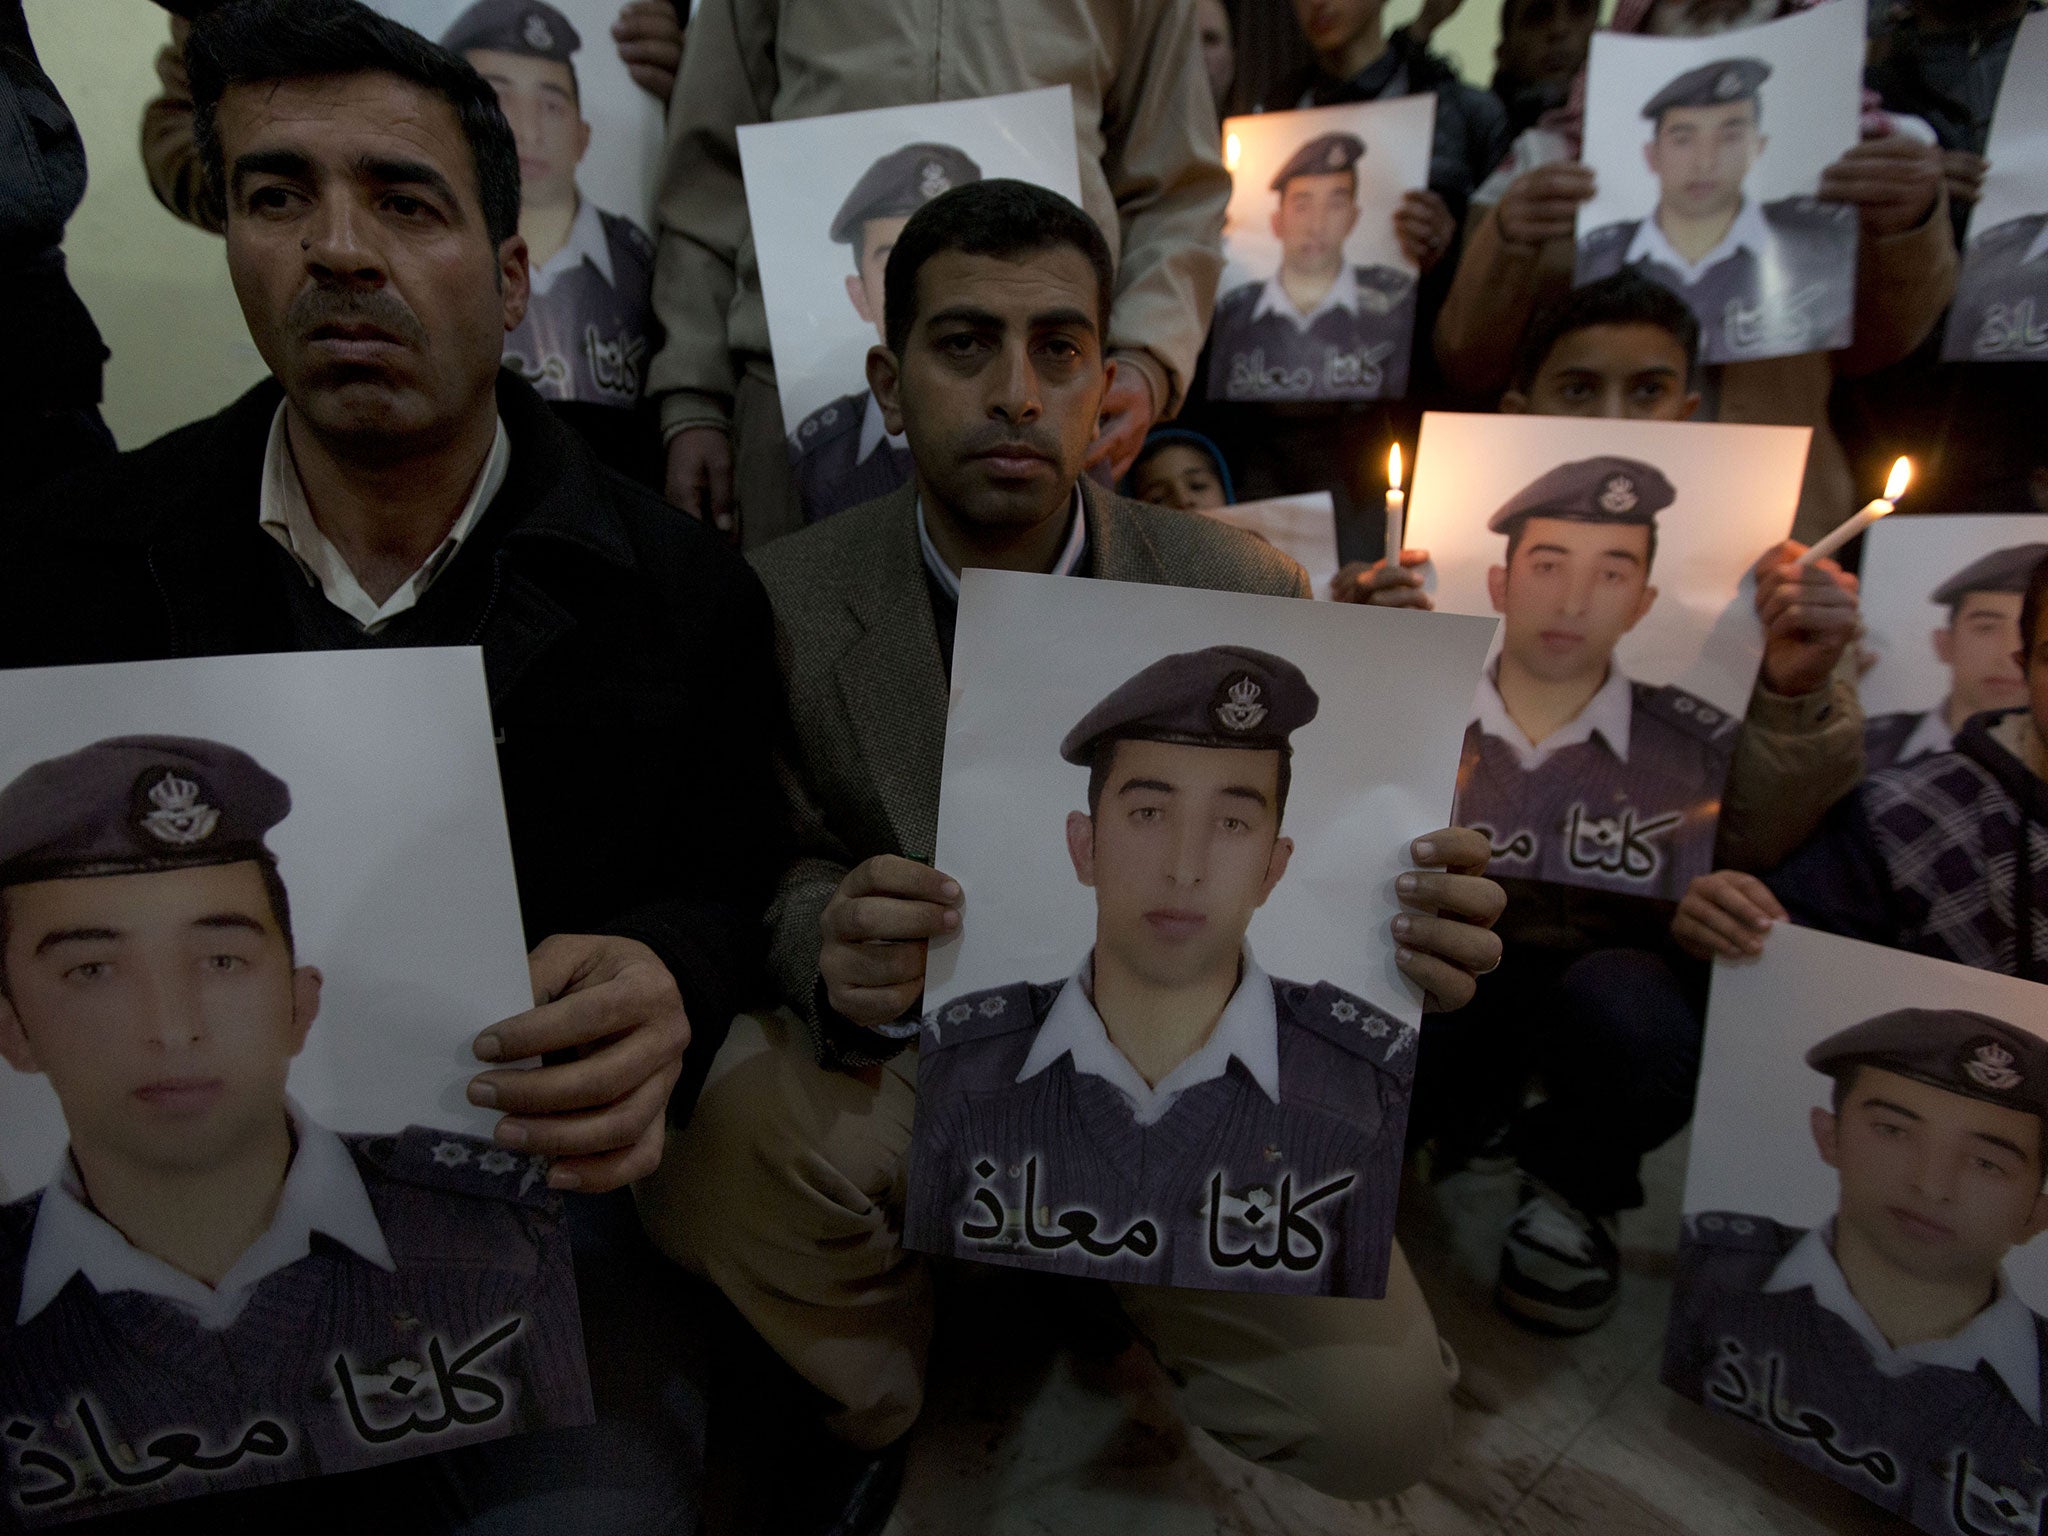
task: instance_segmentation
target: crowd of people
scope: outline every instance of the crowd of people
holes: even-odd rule
[[[1472,86],[1428,42],[1458,0],[1389,33],[1379,0],[1292,0],[1300,68],[1253,81],[1233,40],[1254,0],[979,0],[934,11],[902,0],[630,0],[609,43],[667,119],[652,240],[581,191],[584,39],[545,0],[483,0],[435,42],[351,0],[172,0],[156,98],[138,106],[148,181],[170,216],[216,232],[267,378],[222,412],[120,454],[98,413],[107,349],[64,275],[63,228],[85,190],[81,138],[36,57],[21,0],[0,0],[0,104],[24,129],[0,144],[0,265],[22,357],[0,425],[10,465],[0,528],[0,666],[399,646],[481,646],[538,1006],[483,1037],[472,1099],[568,1193],[598,1424],[217,1500],[215,1526],[403,1510],[413,1530],[535,1530],[599,1508],[618,1531],[694,1530],[702,1500],[704,1416],[677,1386],[692,1352],[677,1270],[711,1282],[789,1377],[791,1409],[742,1529],[878,1531],[893,1505],[947,1273],[902,1242],[926,946],[971,922],[959,884],[932,865],[960,573],[973,566],[1302,598],[1312,594],[1292,560],[1204,513],[1237,500],[1327,490],[1337,510],[1337,601],[1427,608],[1426,550],[1382,548],[1379,468],[1427,408],[1813,428],[1794,535],[1753,562],[1764,662],[1731,749],[1711,867],[1673,903],[1489,874],[1489,838],[1461,826],[1424,831],[1406,847],[1397,963],[1428,998],[1408,1141],[1421,1178],[1444,1191],[1469,1174],[1518,1177],[1521,1202],[1499,1253],[1499,1305],[1530,1327],[1583,1333],[1613,1313],[1623,1281],[1615,1218],[1643,1201],[1640,1162],[1690,1117],[1712,960],[1759,953],[1786,920],[2048,982],[2048,560],[1999,566],[1948,599],[1958,632],[1973,595],[1996,595],[1972,633],[2024,683],[1960,700],[1917,756],[1858,705],[1858,577],[1806,552],[1899,450],[1924,465],[1914,511],[2048,511],[2041,366],[1940,362],[1939,341],[2007,53],[2034,0],[1894,0],[1872,8],[1861,137],[1820,182],[1860,231],[1849,346],[1766,360],[1711,361],[1687,303],[1631,265],[1574,288],[1574,219],[1595,188],[1581,155],[1592,0],[1505,0],[1492,88]],[[746,125],[1055,85],[1071,90],[1082,197],[977,176],[899,207],[879,182],[848,225],[888,223],[887,251],[852,233],[877,431],[911,475],[888,495],[808,523],[777,385],[737,143]],[[1416,274],[1414,357],[1402,399],[1322,404],[1224,403],[1204,389],[1227,197],[1218,110],[1285,110],[1431,93],[1437,102],[1426,184],[1382,216]],[[1457,1364],[1398,1248],[1382,1301],[1115,1286],[1058,1303],[1090,1351],[1150,1350],[1174,1379],[1182,1415],[1239,1455],[1345,1499],[1388,1495],[1419,1480],[1447,1446]],[[1771,21],[1803,0],[1619,0],[1614,31],[1699,37]],[[613,351],[547,339],[565,310]]]

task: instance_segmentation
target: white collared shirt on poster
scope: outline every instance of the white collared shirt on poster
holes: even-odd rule
[[[616,287],[609,242],[597,206],[579,192],[579,206],[564,245],[544,263],[532,269],[530,283],[533,296],[544,296],[556,281],[588,260],[608,285]]]
[[[501,417],[497,422],[492,447],[462,510],[445,539],[419,568],[380,604],[372,600],[345,559],[317,524],[297,469],[286,428],[286,405],[281,402],[273,419],[266,448],[258,509],[261,528],[292,556],[310,583],[317,585],[328,600],[373,635],[391,619],[413,608],[434,580],[446,569],[460,546],[504,483],[511,459],[510,441]]]
[[[1476,719],[1483,732],[1510,745],[1523,772],[1534,772],[1557,752],[1600,735],[1619,762],[1627,762],[1634,704],[1631,682],[1611,661],[1605,681],[1574,719],[1544,738],[1540,744],[1531,742],[1519,724],[1513,720],[1497,687],[1498,662],[1484,672],[1476,703]]]
[[[1870,1349],[1874,1365],[1884,1376],[1901,1377],[1922,1366],[1941,1366],[1969,1373],[1981,1362],[1989,1364],[2037,1426],[2041,1421],[2039,1352],[2034,1314],[2016,1297],[2002,1269],[1998,1276],[1996,1299],[1953,1336],[1900,1347],[1892,1347],[1851,1291],[1832,1251],[1833,1222],[1825,1228],[1809,1230],[1783,1258],[1762,1287],[1766,1295],[1810,1288],[1816,1304],[1848,1323]]]
[[[1696,285],[1710,268],[1747,247],[1768,272],[1773,270],[1770,258],[1775,240],[1758,204],[1746,196],[1728,230],[1696,263],[1688,260],[1671,245],[1654,214],[1641,220],[1623,258],[1624,266],[1648,259],[1677,271],[1687,286]]]
[[[1946,703],[1942,708],[1926,712],[1919,719],[1914,729],[1902,746],[1894,762],[1903,763],[1925,756],[1949,752],[1953,749],[1954,734],[1946,722]]]
[[[1324,315],[1340,309],[1354,316],[1359,313],[1360,300],[1355,269],[1347,260],[1341,264],[1337,276],[1323,296],[1306,312],[1301,311],[1287,293],[1278,272],[1263,284],[1251,317],[1253,323],[1269,315],[1280,315],[1294,322],[1304,332]]]
[[[233,1325],[262,1281],[311,1253],[311,1235],[318,1231],[389,1273],[396,1269],[354,1159],[339,1137],[309,1118],[297,1104],[286,1102],[297,1145],[271,1223],[214,1287],[131,1245],[118,1229],[94,1211],[69,1150],[41,1196],[22,1275],[21,1299],[15,1322],[23,1326],[55,1300],[74,1275],[82,1274],[98,1293],[138,1292],[178,1303],[203,1328],[217,1332]]]
[[[1086,543],[1085,518],[1078,482],[1073,494],[1068,535],[1058,559],[1049,575],[1070,576],[1076,574]],[[921,551],[927,570],[956,604],[960,596],[960,580],[937,550],[929,535],[920,497],[916,506],[916,523]]]
[[[1143,1078],[1111,1040],[1092,1000],[1092,953],[1062,987],[1038,1032],[1016,1080],[1022,1083],[1070,1054],[1076,1071],[1100,1078],[1123,1093],[1139,1126],[1150,1126],[1165,1116],[1184,1091],[1224,1075],[1232,1058],[1240,1061],[1269,1099],[1279,1103],[1277,1016],[1271,980],[1244,949],[1239,983],[1204,1043],[1153,1086]]]

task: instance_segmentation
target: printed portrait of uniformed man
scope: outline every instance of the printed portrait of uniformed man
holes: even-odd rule
[[[1579,239],[1575,280],[1588,284],[1631,265],[1684,298],[1701,325],[1701,361],[1710,364],[1839,348],[1851,340],[1856,256],[1856,210],[1800,195],[1759,203],[1744,184],[1769,143],[1763,128],[1760,89],[1773,70],[1764,60],[1732,56],[1686,71],[1657,91],[1641,109],[1653,128],[1643,154],[1660,187],[1659,200],[1646,216],[1594,228]]]
[[[1925,709],[1871,714],[1865,725],[1866,769],[1871,772],[1951,749],[1956,734],[1973,714],[2024,708],[2030,702],[2019,658],[2022,648],[2020,626],[2023,598],[2033,571],[2048,557],[2048,543],[2027,543],[1987,553],[1946,579],[1931,593],[1928,601],[1946,610],[1946,622],[1931,632],[1932,651],[1950,676],[1945,698]]]
[[[912,143],[879,158],[860,177],[837,210],[828,231],[831,241],[849,247],[852,269],[845,279],[846,296],[862,322],[873,329],[878,343],[885,345],[884,275],[889,254],[912,213],[947,190],[983,179],[979,165],[960,149],[937,143]],[[912,457],[902,434],[888,431],[879,405],[864,382],[857,390],[831,401],[804,418],[790,434],[790,451],[806,521],[816,521],[889,493],[912,478]]]
[[[1967,248],[1946,332],[1944,355],[1950,359],[1976,361],[2048,361],[2048,212],[2037,212],[2006,220],[1972,236]]]
[[[479,0],[460,15],[441,38],[442,45],[465,58],[493,87],[516,141],[521,175],[519,233],[527,241],[531,266],[531,297],[524,320],[506,339],[504,361],[546,397],[628,407],[640,398],[648,363],[661,340],[651,303],[654,249],[648,234],[627,216],[598,208],[578,187],[577,170],[591,147],[592,127],[585,117],[574,59],[583,39],[565,15],[544,0]]]
[[[1490,604],[1504,618],[1499,655],[1483,676],[1461,759],[1454,821],[1486,831],[1494,846],[1494,874],[1591,886],[1671,901],[1710,868],[1719,802],[1738,721],[1684,689],[1631,680],[1614,661],[1615,646],[1651,612],[1659,593],[1651,579],[1657,550],[1657,516],[1678,494],[1660,469],[1636,459],[1602,456],[1559,465],[1527,485],[1493,514],[1486,527],[1507,538],[1503,560],[1486,572]]]
[[[1204,1288],[1363,1296],[1384,1294],[1414,1053],[1415,1029],[1326,981],[1268,976],[1247,940],[1254,916],[1286,875],[1295,842],[1282,831],[1294,769],[1290,736],[1317,715],[1319,696],[1292,662],[1250,647],[1216,646],[1162,657],[1111,692],[1064,736],[1059,755],[1085,772],[1085,801],[1066,816],[1065,841],[1075,880],[1095,901],[1094,944],[1065,979],[1024,980],[944,1001],[924,1020],[906,1243],[925,1250],[1119,1280]]]
[[[1269,184],[1276,197],[1270,224],[1281,249],[1278,268],[1268,280],[1241,285],[1221,297],[1211,329],[1210,392],[1232,401],[1363,400],[1399,397],[1405,393],[1415,312],[1415,279],[1406,272],[1383,264],[1354,265],[1344,247],[1360,217],[1358,163],[1368,154],[1365,140],[1350,132],[1331,132],[1309,139],[1282,165]]]
[[[32,766],[0,790],[0,1056],[17,1073],[43,1077],[61,1106],[69,1143],[45,1187],[0,1209],[0,1425],[8,1512],[30,1522],[338,1471],[549,1425],[588,1423],[591,1411],[566,1228],[536,1160],[469,1137],[418,1127],[387,1135],[349,1134],[319,1123],[286,1091],[288,1069],[319,1021],[323,972],[295,949],[288,893],[264,837],[291,809],[288,786],[239,749],[203,739],[128,735]]]
[[[1930,1532],[1961,1536],[2038,1531],[2048,1506],[2048,1441],[2042,1422],[2048,1324],[2016,1294],[2004,1267],[2008,1255],[2048,1229],[2044,1116],[2048,1116],[2048,1043],[2011,1020],[1960,1008],[1918,1007],[1888,1011],[1827,1037],[1805,1054],[1806,1064],[1833,1081],[1827,1105],[1809,1111],[1815,1153],[1837,1177],[1840,1198],[1830,1220],[1804,1231],[1756,1214],[1712,1211],[1687,1217],[1663,1368],[1664,1381],[1686,1396],[1756,1427],[1774,1446]]]

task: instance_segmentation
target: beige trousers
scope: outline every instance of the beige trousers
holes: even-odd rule
[[[928,1263],[900,1242],[917,1057],[913,1051],[858,1076],[819,1066],[800,1021],[788,1013],[740,1017],[715,1062],[691,1123],[670,1142],[662,1167],[636,1190],[647,1232],[671,1259],[715,1282],[786,1362],[839,1405],[834,1431],[855,1444],[878,1449],[906,1432],[919,1413],[934,1312]],[[1411,1271],[1397,1247],[1384,1301],[1360,1301],[1118,1286],[1122,1307],[1177,1384],[1183,1416],[1237,1453],[1346,1500],[1388,1495],[1419,1480],[1448,1440],[1456,1360],[1439,1335]]]

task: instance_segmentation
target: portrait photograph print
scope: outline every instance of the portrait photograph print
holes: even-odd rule
[[[805,519],[814,522],[892,491],[911,478],[911,455],[901,433],[890,433],[866,381],[866,353],[884,341],[884,274],[889,253],[911,214],[951,189],[987,179],[1008,178],[1043,186],[1079,204],[1080,190],[1071,90],[1063,86],[980,99],[913,105],[741,127],[737,136],[786,433]]]
[[[611,33],[622,0],[368,0],[373,8],[464,57],[494,88],[518,146],[521,180],[520,232],[530,247],[531,297],[526,317],[506,338],[504,362],[548,398],[630,408],[638,401],[661,336],[652,306],[655,190],[665,138],[665,103],[632,80]]]
[[[1852,340],[1858,217],[1855,208],[1815,197],[1823,170],[1858,141],[1865,5],[1859,0],[1839,0],[1770,22],[1700,39],[1595,32],[1587,72],[1584,163],[1596,174],[1596,192],[1577,214],[1576,282],[1584,285],[1631,266],[1684,298],[1701,325],[1701,362],[1714,364],[1842,348]]]
[[[1867,773],[1947,750],[1972,716],[2028,707],[2028,693],[2019,662],[2021,609],[2029,578],[2048,557],[2048,514],[1888,516],[1866,533],[1861,576],[1862,651],[1871,659],[1858,684],[1864,712]]]
[[[2021,20],[1995,107],[1985,151],[1988,164],[1979,199],[1970,214],[1957,289],[1944,337],[1943,356],[1949,360],[1995,362],[2048,360],[2048,15],[2037,11]]]
[[[1405,395],[1416,310],[1417,271],[1396,240],[1391,218],[1404,193],[1427,185],[1436,97],[1425,93],[1391,100],[1233,117],[1224,122],[1224,160],[1233,178],[1224,231],[1225,266],[1211,333],[1210,396],[1227,401],[1372,400]]]
[[[493,1114],[467,1103],[477,1033],[533,1004],[479,651],[396,648],[0,672],[0,1172],[0,1523],[13,1528],[368,1466],[534,1429],[589,1423],[591,1406],[568,1234],[542,1160],[492,1144]]]
[[[1201,509],[1203,514],[1257,535],[1302,565],[1309,578],[1313,598],[1328,600],[1332,597],[1331,584],[1340,566],[1332,493],[1326,490]]]
[[[1466,699],[1493,632],[1492,621],[1293,599],[970,570],[963,583],[934,862],[964,889],[960,936],[929,948],[904,1241],[922,1251],[1106,1279],[1207,1289],[1372,1297],[1384,1294],[1422,995],[1398,970],[1390,926],[1412,839],[1445,824]]]
[[[2039,1531],[2048,1508],[2048,1437],[2042,1419],[2048,1336],[2048,1160],[2048,986],[1784,924],[1769,936],[1760,958],[1715,964],[1683,1202],[1684,1220],[1661,1376],[1668,1386],[1712,1411],[1750,1425],[1767,1443],[1925,1531],[1943,1536],[2012,1536]]]
[[[1675,902],[1693,878],[1709,872],[1723,786],[1763,653],[1750,567],[1787,536],[1796,509],[1809,438],[1807,428],[1428,413],[1421,428],[1406,545],[1430,553],[1424,577],[1442,611],[1502,616],[1499,651],[1488,660],[1469,714],[1454,822],[1485,831],[1493,845],[1491,876],[1536,879]]]

